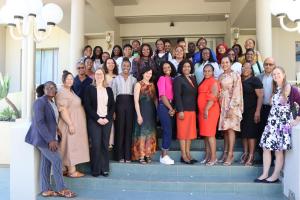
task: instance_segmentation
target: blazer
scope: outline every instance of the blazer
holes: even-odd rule
[[[176,77],[174,81],[174,88],[173,86],[175,104],[176,110],[177,112],[190,111],[196,111],[197,107],[197,84],[195,79],[194,76],[191,76],[192,84],[193,82],[194,88],[188,80],[184,75],[179,75],[181,76]]]
[[[25,142],[26,142],[32,145],[45,148],[46,147],[48,147],[48,145],[51,141],[55,141],[56,139],[57,128],[57,124],[54,111],[46,95],[44,95],[36,100],[34,103],[33,108],[33,114],[32,123],[29,129],[25,138]]]
[[[85,92],[84,104],[85,112],[86,110],[87,119],[91,119],[97,122],[100,117],[97,113],[97,103],[98,105],[97,98],[97,90],[95,86],[91,85],[88,85]],[[113,92],[111,88],[110,87],[106,87],[106,92],[107,90],[108,97],[107,114],[105,118],[107,118],[110,122],[113,118],[113,114],[115,110],[115,104]]]

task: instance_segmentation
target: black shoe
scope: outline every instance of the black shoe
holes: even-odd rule
[[[273,180],[274,181],[269,181],[265,179],[264,182],[265,183],[278,183],[279,181],[279,179]]]
[[[191,159],[190,162],[194,163],[193,164],[198,162],[199,161],[195,159]]]
[[[101,175],[105,177],[108,177],[109,176],[109,172],[102,172]]]
[[[102,174],[96,173],[92,173],[93,178],[94,177],[97,177],[101,175]]]
[[[195,164],[190,161],[185,161],[181,156],[180,162],[184,163],[185,164]]]
[[[265,183],[266,179],[262,179],[262,180],[257,178],[253,181],[256,183]]]

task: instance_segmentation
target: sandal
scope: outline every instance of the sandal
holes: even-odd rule
[[[147,164],[147,163],[144,158],[141,158],[138,160],[140,164]]]
[[[86,175],[78,171],[76,171],[72,173],[68,173],[67,176],[67,177],[72,178],[79,178],[84,176]]]
[[[245,164],[248,158],[248,153],[243,153],[240,158],[240,164]]]
[[[60,197],[69,198],[73,198],[77,196],[75,193],[67,189],[65,189],[59,192],[58,193],[59,198]]]
[[[225,151],[224,151],[222,156],[220,160],[218,160],[218,163],[224,163],[227,158],[227,153],[229,152]]]
[[[215,161],[210,161],[206,163],[206,166],[213,166],[217,164],[218,162],[217,158]]]
[[[253,154],[249,154],[248,160],[245,162],[245,166],[252,166],[254,162],[254,155]]]
[[[151,163],[152,162],[151,157],[147,156],[145,156],[145,160],[147,163]]]
[[[58,195],[58,193],[54,191],[50,190],[49,191],[45,191],[41,193],[41,196],[46,197],[57,197]]]
[[[230,159],[226,158],[228,159],[223,163],[224,166],[228,166],[232,165],[232,164],[234,161],[234,156],[232,155]]]

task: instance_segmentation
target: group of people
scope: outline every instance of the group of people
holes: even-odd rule
[[[284,68],[275,65],[274,58],[266,58],[263,63],[259,52],[255,50],[255,41],[249,38],[245,43],[246,54],[243,54],[241,45],[236,44],[230,49],[224,42],[218,45],[215,52],[206,46],[207,42],[205,38],[199,38],[196,44],[190,43],[186,46],[185,41],[179,40],[172,50],[170,41],[159,39],[155,42],[156,48],[155,52],[147,42],[142,44],[137,40],[123,46],[115,45],[111,54],[104,52],[99,45],[93,49],[89,46],[84,47],[83,56],[76,66],[78,74],[74,77],[70,72],[64,71],[62,77],[62,86],[58,91],[55,83],[49,81],[37,88],[38,98],[34,104],[34,115],[31,126],[26,137],[26,142],[38,147],[41,153],[41,188],[43,196],[55,196],[74,197],[75,193],[65,188],[62,174],[75,179],[85,175],[76,170],[76,164],[90,162],[92,176],[109,176],[109,150],[113,151],[115,160],[124,163],[136,161],[142,164],[150,163],[157,148],[157,115],[162,129],[162,140],[160,162],[170,166],[175,162],[168,154],[173,134],[180,141],[181,163],[193,164],[199,161],[190,154],[191,142],[199,136],[204,136],[205,148],[205,156],[200,162],[210,167],[218,163],[228,166],[234,162],[234,149],[236,134],[241,134],[244,150],[239,163],[249,166],[253,165],[257,142],[263,150],[263,173],[254,181],[268,183],[277,182],[284,162],[283,151],[291,149],[291,127],[299,122],[300,117],[293,118],[292,111],[295,102],[300,103],[300,94],[297,88],[287,83]],[[222,157],[218,159],[216,155],[216,134],[219,130],[224,136],[224,149]],[[51,190],[49,180],[51,164],[58,192]],[[270,177],[271,151],[275,151],[276,160],[274,171]]]

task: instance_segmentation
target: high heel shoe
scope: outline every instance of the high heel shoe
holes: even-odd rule
[[[233,154],[229,160],[227,156],[227,158],[225,162],[223,164],[224,166],[228,166],[232,165],[232,164],[234,161],[234,156]]]
[[[245,161],[245,166],[252,166],[254,162],[254,155],[253,154],[249,154],[249,156],[246,162]]]
[[[240,164],[245,164],[248,158],[248,153],[243,153],[240,158]]]
[[[187,164],[195,164],[190,161],[185,161],[181,156],[180,162]]]
[[[224,151],[222,156],[221,159],[218,160],[218,163],[224,163],[227,158],[227,153],[229,152],[225,151]]]
[[[213,166],[217,164],[218,163],[218,159],[214,160],[216,161],[208,161],[206,164],[206,166]]]

